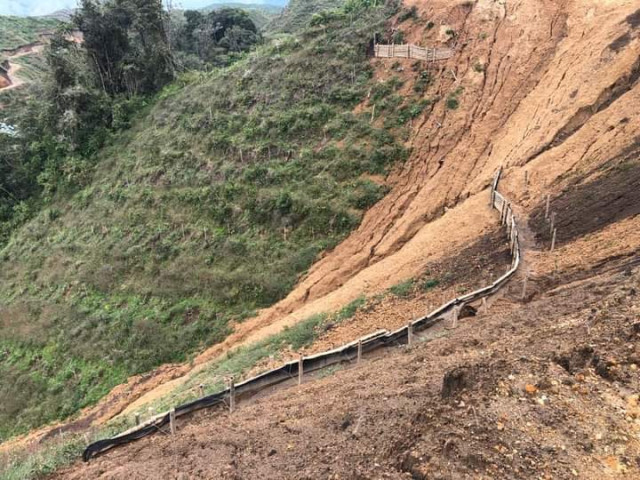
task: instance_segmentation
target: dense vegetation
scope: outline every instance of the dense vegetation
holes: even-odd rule
[[[310,19],[315,13],[333,11],[347,3],[345,0],[316,0],[313,2],[306,0],[290,0],[288,5],[285,9],[285,13],[274,19],[266,27],[269,31],[278,32],[295,32],[308,25]],[[364,2],[358,2],[359,5]]]
[[[59,26],[60,22],[52,18],[38,17],[22,17],[0,16],[0,50],[7,49],[13,49],[23,45],[38,41],[41,34],[53,32]]]
[[[222,2],[219,4],[213,4],[207,7],[202,8],[201,11],[205,13],[214,10],[218,10],[222,8],[233,8],[243,10],[247,12],[251,20],[260,31],[272,20],[282,12],[283,6],[266,4],[239,3],[235,2]]]
[[[279,35],[224,69],[183,74],[156,93],[154,79],[145,78],[153,68],[166,73],[167,61],[149,63],[146,54],[163,59],[166,51],[146,52],[136,21],[129,22],[114,49],[125,45],[134,53],[86,62],[86,53],[99,46],[97,40],[81,48],[58,37],[48,55],[54,78],[25,116],[17,121],[19,136],[0,135],[4,144],[5,192],[4,246],[0,254],[0,383],[12,387],[0,389],[0,439],[67,415],[94,401],[132,374],[146,371],[161,363],[183,361],[200,349],[226,337],[231,324],[282,298],[320,252],[335,245],[359,223],[363,211],[385,194],[385,187],[367,179],[372,174],[384,174],[393,163],[407,157],[397,139],[404,123],[423,107],[399,105],[395,94],[399,81],[375,86],[365,52],[374,32],[382,34],[385,22],[395,9],[350,1],[347,8],[317,17],[291,35]],[[352,112],[370,94],[378,109],[388,109],[387,129],[371,125],[371,111]],[[112,29],[91,17],[89,24]],[[123,68],[114,58],[136,68]]]
[[[234,8],[221,8],[205,13],[195,10],[187,10],[180,16],[172,15],[172,25],[173,29],[172,42],[182,61],[183,66],[187,68],[200,69],[204,66],[226,66],[233,62],[242,52],[246,52],[261,40],[257,27],[251,19],[247,11]]]

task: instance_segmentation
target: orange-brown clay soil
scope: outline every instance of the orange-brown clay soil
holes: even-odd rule
[[[425,96],[443,98],[463,86],[458,110],[448,110],[441,100],[415,122],[409,143],[413,152],[409,160],[387,179],[393,190],[367,213],[359,229],[338,247],[316,263],[287,298],[237,327],[228,340],[211,348],[195,360],[200,365],[235,346],[260,339],[314,313],[333,311],[364,293],[373,294],[420,272],[429,261],[450,256],[463,246],[472,244],[493,220],[488,209],[482,209],[492,175],[501,164],[505,169],[501,189],[527,213],[540,208],[547,193],[556,198],[563,190],[588,183],[611,164],[631,155],[628,151],[640,136],[640,105],[638,4],[634,1],[543,1],[512,2],[487,0],[472,2],[431,1],[409,1],[417,6],[421,20],[399,24],[410,42],[435,46],[442,40],[438,28],[426,29],[427,20],[455,31],[456,57],[431,67],[434,79]],[[412,60],[378,59],[373,62],[380,80],[401,74],[408,89],[412,81]],[[626,214],[637,227],[637,204]],[[406,67],[399,73],[393,66],[399,62]]]
[[[316,263],[287,298],[237,327],[227,341],[204,352],[196,361],[195,371],[227,350],[273,333],[314,313],[334,311],[364,293],[372,296],[400,281],[420,274],[428,265],[457,255],[492,229],[497,217],[488,208],[487,188],[497,167],[504,166],[500,190],[517,205],[523,221],[531,215],[530,230],[537,243],[526,254],[533,302],[523,310],[511,311],[511,302],[497,303],[492,315],[467,322],[459,332],[411,352],[379,360],[368,374],[352,371],[321,381],[333,385],[330,393],[310,385],[307,397],[278,393],[277,410],[266,401],[247,408],[247,416],[200,430],[190,423],[175,443],[158,436],[132,446],[138,460],[118,451],[88,467],[68,474],[73,478],[99,478],[151,478],[172,478],[162,454],[178,463],[192,457],[190,430],[203,457],[194,456],[192,466],[202,462],[202,476],[195,465],[186,478],[297,478],[350,478],[391,478],[418,469],[460,479],[478,469],[485,477],[520,478],[523,471],[542,472],[546,461],[557,479],[584,472],[583,478],[601,478],[617,469],[637,469],[637,445],[624,454],[638,420],[622,420],[623,400],[612,400],[624,388],[616,381],[589,372],[601,362],[592,358],[583,366],[585,381],[573,378],[580,388],[561,383],[574,373],[560,374],[550,356],[550,348],[569,351],[581,342],[612,352],[638,346],[628,330],[638,311],[582,333],[580,319],[595,304],[618,291],[614,283],[638,281],[611,271],[638,258],[640,219],[638,208],[638,144],[640,137],[640,6],[636,0],[476,0],[407,0],[407,6],[416,5],[420,18],[397,24],[409,42],[427,46],[455,46],[456,56],[445,62],[428,66],[434,78],[424,97],[437,100],[414,123],[408,143],[412,156],[385,180],[392,191],[368,212],[358,230]],[[464,406],[437,400],[443,373],[452,366],[480,362],[474,394],[463,398]],[[530,373],[532,384],[548,369],[560,383],[547,397],[565,400],[540,405],[538,389],[535,396],[496,393],[496,382],[504,382],[513,393]],[[413,60],[373,59],[377,80],[401,75],[408,90],[414,80]],[[139,397],[138,405],[165,393],[188,376],[167,383],[161,381],[187,372],[191,366],[180,366],[156,377],[159,387],[140,399],[149,385],[129,390],[127,402]],[[368,397],[373,414],[341,430],[333,428],[352,402],[365,404]],[[548,253],[550,239],[543,212],[547,194],[556,217],[558,235],[556,252]],[[589,414],[599,415],[600,433],[609,443],[585,438]],[[112,402],[113,394],[96,408],[114,415],[125,408],[126,402]],[[447,109],[445,99],[458,90],[459,109]],[[510,424],[515,413],[531,422]],[[413,445],[421,445],[422,457],[412,454]],[[480,446],[492,445],[473,460]],[[446,349],[458,354],[438,354],[449,340]],[[588,280],[595,275],[619,275]],[[145,477],[145,467],[157,477]]]
[[[55,479],[370,479],[436,479],[467,478],[572,479],[638,478],[640,471],[640,409],[638,405],[640,352],[640,269],[622,268],[541,293],[525,305],[510,304],[462,321],[461,326],[409,348],[400,347],[381,357],[365,358],[364,363],[278,391],[271,396],[243,401],[232,415],[221,409],[200,413],[179,422],[176,436],[163,432],[111,451],[86,464],[78,464],[51,477]]]

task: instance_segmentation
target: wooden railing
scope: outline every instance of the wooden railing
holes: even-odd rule
[[[392,44],[388,45],[382,44],[374,44],[374,53],[375,57],[386,58],[402,58],[415,59],[427,61],[437,61],[449,59],[453,56],[454,50],[450,48],[430,48],[422,47],[410,44],[404,44],[398,45]]]

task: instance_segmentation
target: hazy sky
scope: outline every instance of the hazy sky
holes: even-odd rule
[[[76,0],[0,0],[0,15],[45,15],[64,8],[72,8],[76,6]],[[215,3],[223,3],[219,0],[172,0],[173,8],[200,8]],[[239,3],[268,3],[263,0],[229,0],[230,2]]]

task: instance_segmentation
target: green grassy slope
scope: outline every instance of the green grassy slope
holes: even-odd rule
[[[205,74],[189,74],[165,89],[153,103],[143,108],[131,129],[115,137],[96,157],[94,170],[73,198],[60,198],[20,229],[0,252],[0,385],[12,387],[0,389],[0,439],[69,415],[95,401],[132,374],[146,371],[160,364],[187,360],[191,354],[226,337],[231,324],[284,297],[321,251],[334,246],[358,224],[365,209],[382,197],[386,189],[365,178],[367,174],[381,174],[407,154],[396,137],[402,134],[407,115],[395,117],[391,108],[387,116],[397,128],[390,131],[371,127],[369,111],[356,115],[351,110],[373,89],[372,99],[392,98],[397,83],[373,88],[372,72],[365,53],[374,31],[381,32],[390,9],[370,8],[352,19],[336,15],[322,25],[277,39],[228,69]]]
[[[276,17],[267,24],[265,28],[268,32],[293,32],[307,24],[312,15],[317,12],[334,9],[346,3],[344,0],[290,0],[288,5],[285,8],[282,14]]]
[[[17,47],[37,41],[42,33],[51,32],[61,23],[57,20],[52,18],[36,17],[22,17],[0,16],[0,50],[5,49],[13,49]]]

